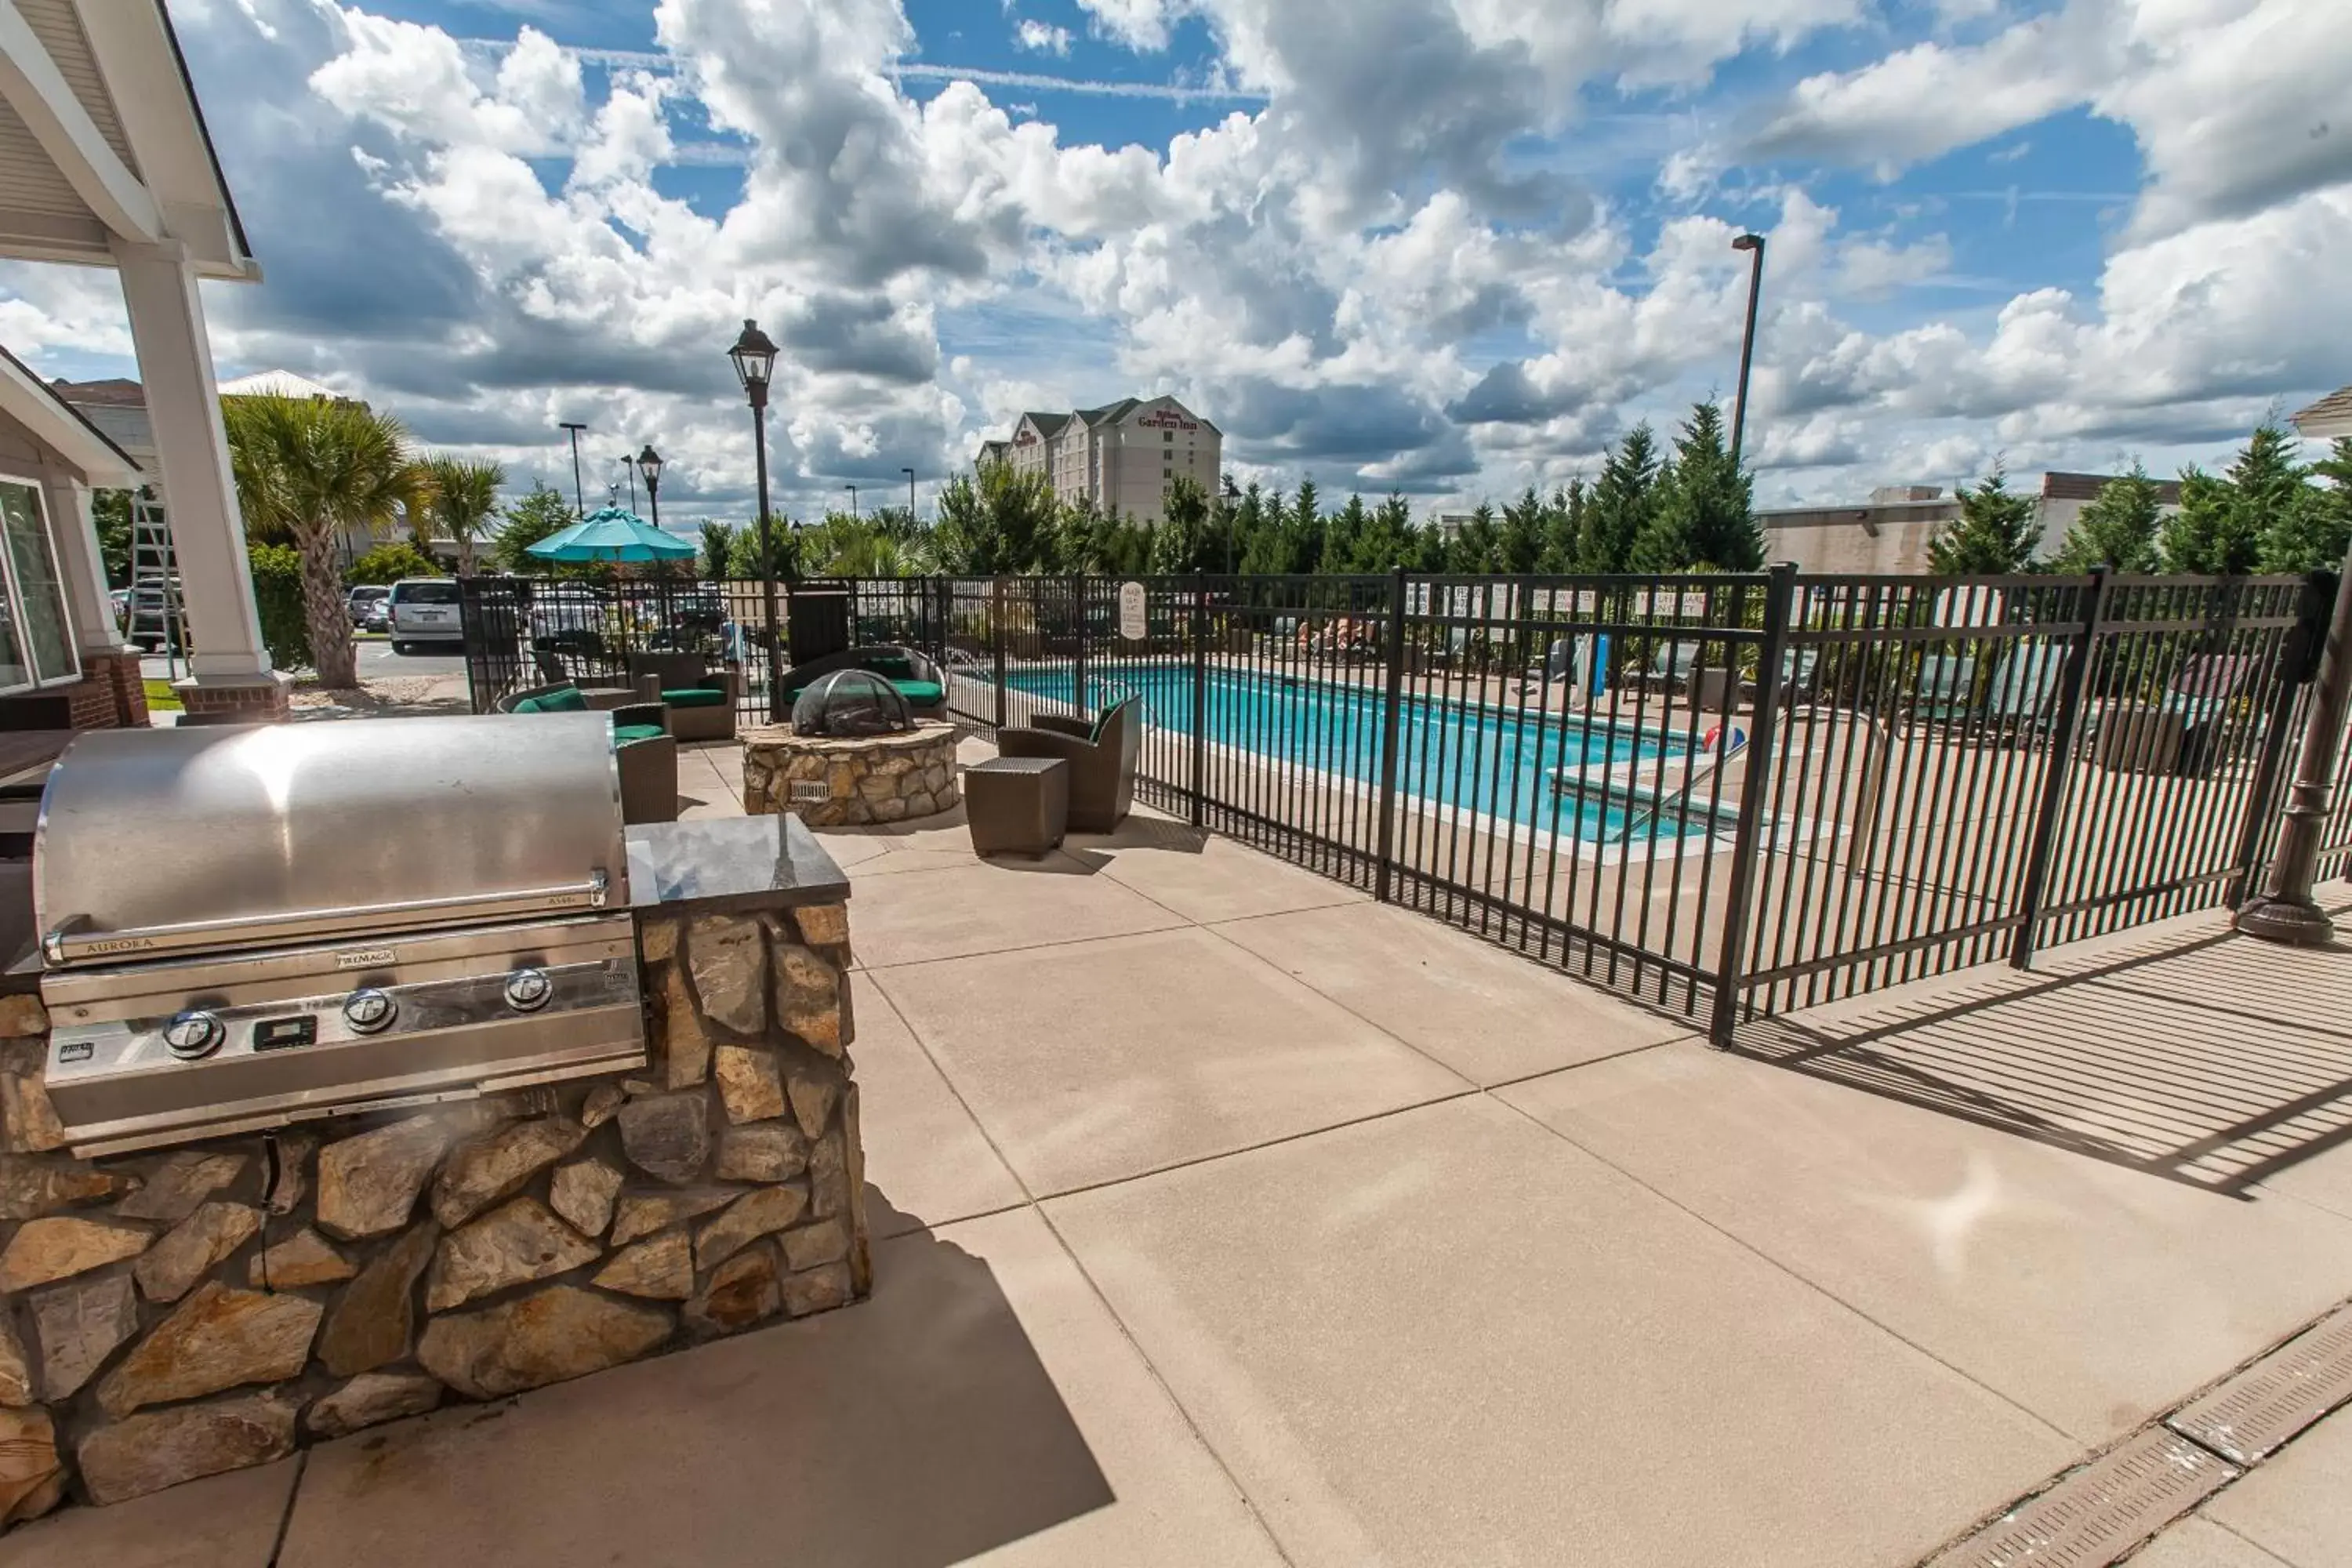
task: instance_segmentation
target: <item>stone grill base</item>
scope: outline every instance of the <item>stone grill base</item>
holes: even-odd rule
[[[69,1158],[42,1085],[47,1020],[35,997],[0,997],[0,1527],[46,1512],[72,1494],[103,1504],[283,1456],[297,1447],[458,1400],[491,1400],[758,1325],[844,1305],[871,1289],[843,904],[751,914],[642,915],[638,925],[651,1026],[646,1069],[422,1111],[309,1124],[277,1136],[275,1170],[262,1138],[251,1135],[92,1163]]]

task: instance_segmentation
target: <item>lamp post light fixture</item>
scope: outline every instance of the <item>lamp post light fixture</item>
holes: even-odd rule
[[[779,717],[773,710],[782,685],[782,647],[777,602],[776,563],[772,539],[765,436],[766,415],[771,378],[778,347],[749,318],[729,355],[749,400],[754,425],[758,521],[767,644],[766,659],[767,690],[772,720]]]
[[[584,499],[579,453],[579,437],[587,427],[584,424],[574,422],[562,422],[559,426],[569,433],[575,481],[575,515],[584,517]]]
[[[659,529],[658,484],[665,461],[648,442],[635,459],[635,467],[645,481],[653,526]]]
[[[1766,246],[1764,236],[1744,232],[1732,241],[1733,249],[1751,253],[1751,268],[1737,395],[1730,442],[1730,459],[1736,476],[1739,466],[1749,394],[1750,374]]]

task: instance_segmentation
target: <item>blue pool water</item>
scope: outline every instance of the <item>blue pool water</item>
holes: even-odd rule
[[[1399,794],[1596,842],[1624,836],[1625,814],[1597,798],[1554,791],[1549,781],[1560,769],[1632,762],[1685,751],[1681,738],[1571,717],[1406,699],[1400,709]],[[1385,704],[1380,689],[1261,673],[1211,671],[1205,700],[1206,734],[1209,742],[1377,787],[1381,773]],[[1185,664],[1088,671],[1086,708],[1093,713],[1129,694],[1142,699],[1150,727],[1189,737],[1193,715],[1193,669]],[[1073,695],[1069,669],[1011,671],[1009,689],[1067,703]],[[1668,813],[1664,821],[1645,818],[1638,831],[1645,837],[1700,829],[1696,812],[1685,826]]]

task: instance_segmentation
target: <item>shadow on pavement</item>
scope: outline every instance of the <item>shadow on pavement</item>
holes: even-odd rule
[[[310,1456],[278,1562],[282,1568],[476,1563],[515,1568],[591,1563],[771,1565],[798,1562],[836,1568],[946,1568],[1108,1505],[1116,1498],[988,1262],[924,1231],[878,1244],[870,1301],[490,1405],[456,1407],[320,1447]]]
[[[1760,1060],[2208,1190],[2235,1194],[2352,1138],[2352,945],[2294,951],[2218,932],[2159,937],[2088,961],[2051,954],[2050,973],[1983,972],[1921,998],[1745,1022],[1731,1048]]]

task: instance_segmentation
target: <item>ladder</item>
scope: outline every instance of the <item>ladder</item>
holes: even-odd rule
[[[170,673],[176,678],[184,642],[180,585],[170,531],[163,508],[148,486],[134,491],[131,505],[131,575],[130,606],[125,631],[128,640],[145,649],[152,646],[167,653]]]

